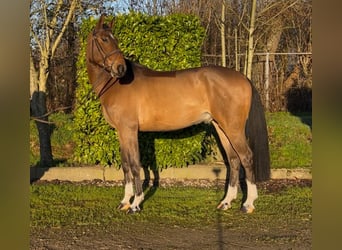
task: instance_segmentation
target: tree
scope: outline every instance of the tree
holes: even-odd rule
[[[221,18],[220,28],[221,34],[221,48],[222,62],[222,66],[225,67],[226,67],[226,45],[225,40],[226,42],[226,38],[225,27],[226,29],[225,22],[225,13],[226,15],[225,6],[225,0],[222,1]]]
[[[247,69],[246,76],[250,79],[251,79],[252,71],[252,64],[254,52],[254,33],[255,29],[256,11],[256,0],[252,0],[252,4],[250,18],[250,24],[248,32],[248,44],[247,63]]]
[[[62,37],[78,6],[80,0],[72,0],[68,1],[58,0],[56,4],[48,1],[38,0],[37,1],[31,0],[30,6],[31,10],[31,20],[30,35],[33,48],[31,46],[30,61],[30,102],[31,114],[35,119],[39,135],[40,149],[40,164],[44,166],[51,166],[53,162],[50,135],[50,129],[46,102],[47,96],[47,82],[49,74],[49,69],[50,63],[55,54],[57,48],[61,41]],[[35,65],[34,53],[38,53],[39,57],[38,66]]]
[[[53,1],[49,0],[30,0],[30,41],[31,45],[30,56],[30,106],[31,116],[36,122],[39,136],[40,148],[40,165],[47,166],[51,166],[53,161],[50,137],[50,123],[48,117],[52,111],[47,109],[47,100],[50,87],[51,89],[54,83],[48,84],[49,78],[54,69],[53,61],[56,57],[58,47],[63,43],[77,43],[76,34],[77,29],[83,18],[85,18],[103,13],[109,13],[113,12],[113,1],[109,0],[57,0]],[[68,31],[68,37],[64,37]],[[71,60],[74,64],[76,60]],[[75,65],[70,65],[75,68]]]

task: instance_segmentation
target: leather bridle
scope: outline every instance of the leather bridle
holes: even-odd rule
[[[115,76],[111,69],[113,64],[106,66],[106,60],[111,56],[118,53],[123,54],[121,50],[120,49],[116,49],[112,51],[107,54],[106,53],[103,49],[98,41],[98,39],[95,32],[93,32],[92,43],[92,53],[93,63],[97,65],[103,69],[105,71],[110,74],[109,78],[101,89],[98,95],[97,96],[98,98],[104,94],[110,87],[116,83],[119,78]],[[95,62],[94,57],[94,44],[101,55],[103,59],[103,60],[102,64]],[[102,83],[101,79],[98,79],[93,85],[94,89],[96,89],[100,83]],[[114,82],[112,82],[112,78],[116,78]]]
[[[119,54],[123,55],[122,51],[120,49],[116,49],[112,51],[107,54],[106,53],[103,49],[98,41],[98,39],[95,32],[93,32],[92,45],[92,52],[93,62],[111,73],[111,68],[112,68],[114,61],[111,65],[107,66],[106,65],[106,60],[111,56],[115,54]],[[98,63],[95,62],[94,57],[94,44],[95,44],[97,49],[101,55],[103,59],[103,60],[102,64]],[[109,67],[109,71],[108,69]]]

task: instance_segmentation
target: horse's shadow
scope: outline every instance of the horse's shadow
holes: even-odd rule
[[[164,132],[139,132],[138,136],[139,148],[144,150],[140,150],[141,159],[141,163],[143,167],[144,174],[143,189],[145,193],[144,198],[144,202],[153,196],[159,187],[160,185],[160,177],[156,159],[155,140],[158,139],[163,139],[184,138],[196,135],[204,130],[208,133],[210,133],[210,129],[208,129],[208,125],[204,124],[199,124],[183,129],[174,131]],[[151,185],[151,172],[153,173],[153,177],[152,186]],[[142,203],[141,206],[144,204]]]
[[[141,209],[143,207],[143,203],[152,197],[160,186],[160,177],[158,168],[156,160],[155,145],[155,139],[160,138],[173,138],[173,132],[161,133],[139,133],[139,148],[148,148],[148,155],[143,155],[141,160],[143,167],[144,174],[143,189],[145,193],[144,200],[141,205]],[[229,183],[230,171],[229,161],[217,134],[216,130],[211,126],[206,125],[205,129],[208,136],[212,135],[214,137],[226,167],[226,175],[224,191],[224,195],[222,199],[225,197],[228,190]],[[245,178],[245,172],[243,167],[240,167],[239,180],[241,190],[243,195],[241,205],[244,203],[247,197],[247,186]],[[201,128],[192,130],[194,134],[199,133],[203,127]],[[153,174],[153,181],[151,186],[151,184],[151,171]],[[190,134],[185,133],[180,133],[186,137]],[[215,172],[215,169],[212,170]]]

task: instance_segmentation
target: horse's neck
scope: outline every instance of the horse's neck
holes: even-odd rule
[[[107,83],[112,79],[111,75],[102,68],[99,67],[88,62],[87,63],[88,74],[90,82],[91,83],[96,94],[99,95],[100,92]]]

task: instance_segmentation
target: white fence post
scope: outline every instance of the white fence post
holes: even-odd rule
[[[266,53],[265,68],[265,109],[268,110],[269,110],[269,52]]]

